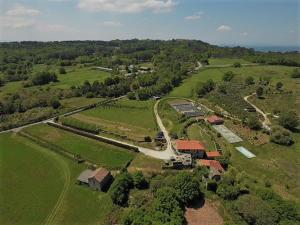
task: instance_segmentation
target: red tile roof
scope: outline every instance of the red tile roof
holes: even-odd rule
[[[206,152],[207,157],[209,158],[220,157],[221,156],[219,152],[217,151],[214,151],[210,152]]]
[[[177,141],[176,142],[176,147],[178,150],[189,151],[189,150],[196,151],[205,151],[205,145],[200,142],[196,140],[179,140]]]
[[[94,170],[90,176],[89,178],[94,178],[99,182],[101,182],[109,173],[109,171],[103,168],[99,168],[95,170]]]
[[[210,123],[224,122],[225,121],[221,118],[215,115],[213,115],[209,117],[208,116],[207,121]]]
[[[224,172],[225,171],[223,167],[222,166],[219,161],[213,160],[199,160],[201,166],[205,166],[213,168],[220,172]]]
[[[199,160],[199,162],[201,166],[205,166],[210,167],[210,160]]]

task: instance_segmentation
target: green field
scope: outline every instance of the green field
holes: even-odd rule
[[[251,63],[243,59],[235,58],[210,58],[209,60],[209,64],[210,66],[227,65],[233,65],[233,64],[238,62],[242,64],[247,64]]]
[[[110,76],[110,74],[106,72],[92,69],[90,68],[72,68],[66,73],[68,74],[58,74],[57,72],[57,75],[59,82],[47,84],[48,85],[45,85],[41,86],[45,88],[49,87],[62,89],[66,89],[72,87],[70,86],[74,86],[81,85],[86,80],[92,83],[93,82],[97,80],[100,82],[105,80],[106,78]],[[15,82],[9,82],[4,85],[6,86],[1,87],[0,90],[0,97],[3,97],[5,95],[15,93],[24,89],[22,85],[22,81],[17,81]],[[31,90],[39,88],[39,86],[35,86],[31,87],[25,89]],[[40,71],[40,68],[35,70]],[[43,68],[42,66],[39,67]]]
[[[77,176],[86,168],[82,165],[79,165],[33,143],[27,139],[14,134],[0,134],[0,145],[7,148],[1,148],[0,154],[1,182],[6,184],[0,186],[1,197],[0,195],[1,204],[0,206],[1,212],[0,223],[9,225],[16,224],[42,224],[46,223],[53,224],[64,224],[68,225],[79,224],[105,224],[105,217],[112,211],[114,207],[108,194],[92,191],[88,188],[75,184]]]
[[[45,221],[46,217],[54,206],[59,197],[65,181],[65,175],[63,169],[63,165],[56,155],[32,143],[25,139],[10,133],[0,135],[0,144],[1,148],[0,153],[0,171],[1,169],[0,202],[1,216],[0,218],[1,224],[41,224]]]
[[[131,151],[111,145],[102,142],[87,138],[68,132],[46,125],[38,125],[40,126],[35,126],[24,129],[24,131],[49,143],[60,147],[74,154],[79,154],[82,158],[87,159],[101,166],[112,169],[119,169],[123,167],[133,158],[135,154]]]
[[[243,170],[248,174],[263,183],[268,181],[272,184],[272,188],[278,193],[285,198],[300,202],[300,155],[300,137],[299,133],[294,135],[295,139],[295,144],[291,146],[287,147],[282,146],[272,143],[265,144],[260,146],[253,146],[246,142],[241,143],[241,144],[237,146],[244,146],[256,155],[256,158],[248,159],[240,153],[232,146],[228,145],[232,155],[231,159],[232,165],[241,170]]]
[[[154,136],[157,130],[156,125],[155,117],[153,111],[154,101],[151,100],[147,101],[143,101],[129,100],[125,98],[114,102],[100,106],[94,109],[88,110],[78,114],[71,116],[84,122],[94,123],[104,130],[108,130],[121,135],[125,135],[135,140],[143,140],[144,136]]]
[[[212,139],[212,137],[205,128],[206,127],[203,127],[199,124],[193,124],[187,128],[187,136],[188,136],[190,140],[198,140],[203,143],[208,151],[214,151],[215,149],[214,139]]]
[[[183,82],[180,86],[176,88],[168,95],[174,97],[188,97],[192,98],[195,97],[195,89],[200,82],[204,82],[211,79],[217,82],[221,81],[223,76],[225,72],[230,71],[234,72],[236,75],[234,79],[239,82],[243,82],[245,78],[249,76],[253,76],[257,81],[260,77],[264,77],[271,78],[271,83],[275,83],[278,81],[285,83],[285,81],[290,80],[290,74],[294,68],[293,67],[279,66],[248,66],[250,67],[232,68],[234,67],[225,68],[221,68],[207,69],[200,71],[186,79]],[[287,85],[293,85],[292,83]]]

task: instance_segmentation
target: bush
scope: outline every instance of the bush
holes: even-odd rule
[[[291,77],[294,78],[300,78],[300,69],[295,68],[291,74]]]
[[[58,100],[54,99],[56,100],[52,100],[50,104],[51,104],[52,108],[55,109],[59,108],[61,105],[61,104]]]
[[[234,77],[234,73],[231,71],[226,72],[223,76],[223,81],[228,82],[230,82]]]
[[[235,62],[233,65],[233,67],[238,68],[240,68],[241,67],[241,63],[239,62]]]
[[[281,127],[277,126],[278,127],[274,127],[271,132],[271,141],[278,144],[282,145],[286,145],[288,146],[293,144],[294,142],[293,137],[292,139],[291,133],[287,130]]]
[[[248,76],[245,80],[245,84],[248,85],[253,85],[255,82],[253,77],[252,76]]]
[[[31,81],[33,85],[42,85],[47,84],[51,82],[55,82],[59,81],[57,79],[57,75],[55,73],[45,72],[39,72],[37,73],[33,76],[31,77]]]
[[[95,97],[94,94],[95,93],[89,92],[86,94],[86,98],[94,98]]]
[[[131,100],[135,100],[136,98],[135,93],[134,92],[130,92],[127,94],[127,98]]]
[[[147,188],[148,184],[142,172],[141,171],[137,171],[139,172],[136,172],[132,175],[134,187],[138,189],[143,189]]]
[[[150,136],[145,136],[144,139],[145,142],[152,142],[152,140]]]
[[[64,67],[60,67],[59,72],[61,74],[66,74],[66,71]]]
[[[280,115],[279,120],[279,124],[285,128],[291,130],[297,127],[299,123],[299,119],[297,113],[293,111],[288,111],[290,112],[284,112]]]
[[[246,123],[248,127],[254,130],[258,130],[261,129],[262,125],[258,118],[255,116],[252,115],[248,117]]]

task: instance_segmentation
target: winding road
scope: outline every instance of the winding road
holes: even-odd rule
[[[265,113],[255,105],[248,100],[250,96],[251,97],[255,95],[257,94],[255,93],[251,93],[253,94],[244,97],[244,100],[249,104],[256,109],[256,111],[262,115],[264,119],[263,123],[262,121],[263,128],[268,129],[266,130],[271,130],[270,126],[268,126],[272,124],[271,123],[268,117],[268,114]]]

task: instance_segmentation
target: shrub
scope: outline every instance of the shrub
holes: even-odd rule
[[[52,100],[50,104],[51,104],[52,108],[55,109],[59,108],[61,105],[61,104],[58,100],[54,99],[55,100]]]
[[[299,119],[297,113],[293,111],[287,111],[289,112],[284,112],[280,115],[279,120],[279,124],[285,128],[290,130],[295,128],[297,127],[299,123]]]
[[[64,67],[60,67],[59,72],[61,74],[66,74],[66,71]]]
[[[294,78],[300,78],[300,69],[295,68],[291,74],[291,77]]]
[[[271,132],[271,141],[278,144],[282,145],[286,145],[288,146],[293,144],[294,142],[293,137],[292,139],[291,133],[287,130],[281,127],[277,126],[278,127],[274,127]]]
[[[235,62],[233,65],[233,67],[238,68],[240,68],[241,67],[241,63],[239,62]]]
[[[114,204],[121,205],[119,206],[124,206],[127,204],[129,192],[130,190],[133,186],[133,180],[130,174],[126,171],[117,176],[110,189],[110,196]]]
[[[252,76],[248,76],[245,80],[245,84],[247,85],[251,85],[255,83],[254,78]]]
[[[150,136],[145,136],[144,139],[145,142],[151,142],[152,140]]]
[[[148,184],[142,172],[141,171],[137,171],[139,172],[136,172],[132,175],[134,187],[138,189],[142,189],[147,188]]]
[[[262,125],[258,118],[255,116],[252,115],[248,117],[246,121],[247,126],[252,129],[255,130],[261,129]]]
[[[234,73],[231,71],[226,72],[223,76],[223,81],[227,82],[231,81],[234,77]]]

